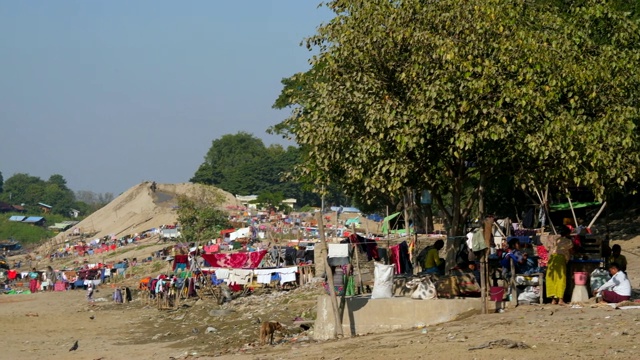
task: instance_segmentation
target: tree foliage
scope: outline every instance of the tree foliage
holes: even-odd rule
[[[298,181],[292,181],[285,176],[301,161],[301,153],[299,149],[292,146],[285,148],[277,144],[266,147],[262,141],[253,135],[243,132],[235,134],[227,134],[218,139],[212,141],[212,145],[208,151],[203,162],[190,180],[191,182],[212,185],[234,194],[242,195],[259,194],[266,192],[276,193],[281,192],[283,196],[295,198],[302,204],[319,204],[319,197],[307,189]]]
[[[69,216],[70,209],[83,207],[77,203],[73,191],[68,188],[66,181],[62,175],[56,174],[52,175],[47,181],[42,180],[41,178],[24,173],[17,173],[7,179],[4,183],[4,190],[0,195],[0,199],[11,204],[25,204],[26,208],[31,212],[39,212],[37,203],[43,203],[52,206],[52,213],[65,216]]]
[[[320,52],[310,60],[314,68],[305,74],[296,74],[290,81],[297,86],[284,95],[294,107],[291,117],[273,129],[295,139],[304,151],[304,160],[297,168],[299,177],[312,180],[316,186],[337,183],[371,201],[382,194],[400,195],[405,187],[430,190],[454,231],[459,233],[481,189],[498,176],[513,176],[515,183],[524,186],[542,184],[590,186],[598,196],[611,184],[621,185],[637,174],[639,159],[637,132],[640,76],[640,32],[637,22],[604,0],[567,1],[562,11],[548,1],[494,0],[461,2],[456,0],[334,0],[324,4],[336,14],[333,20],[319,27],[316,35],[306,40],[307,46]],[[445,206],[443,196],[450,193],[451,206]],[[464,192],[470,185],[476,191]]]
[[[215,188],[210,188],[200,194],[196,197],[191,198],[184,196],[178,197],[178,221],[181,226],[181,232],[182,236],[186,241],[191,242],[207,241],[218,237],[221,230],[229,227],[228,215],[219,207],[222,202],[221,196]]]

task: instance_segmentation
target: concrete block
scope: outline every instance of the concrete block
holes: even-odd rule
[[[397,330],[404,330],[414,328],[419,324],[423,326],[430,326],[441,323],[480,313],[481,309],[481,302],[479,298],[422,300],[416,300],[405,297],[397,297],[386,299],[372,299],[368,297],[351,297],[345,299],[342,323],[343,332],[345,337],[375,333],[382,333]],[[314,340],[327,340],[333,338],[335,327],[333,312],[329,295],[318,295],[317,316],[314,327]]]

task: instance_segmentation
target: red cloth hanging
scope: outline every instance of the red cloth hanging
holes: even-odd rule
[[[173,264],[172,270],[176,271],[175,270],[177,266],[177,264],[187,264],[187,267],[189,267],[188,264],[188,255],[175,255],[174,259]]]
[[[399,245],[394,245],[389,247],[390,257],[390,262],[395,265],[394,268],[394,273],[396,274],[400,274],[401,270],[400,261],[400,252]]]
[[[223,253],[209,254],[203,254],[202,256],[212,267],[231,268],[257,268],[266,254],[268,250],[259,250],[261,251],[249,252]]]

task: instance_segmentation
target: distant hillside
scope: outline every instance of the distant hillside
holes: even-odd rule
[[[177,220],[176,208],[178,195],[184,195],[190,197],[199,197],[212,192],[219,192],[223,200],[222,207],[236,205],[235,196],[211,186],[187,183],[177,184],[158,184],[155,192],[151,191],[149,182],[144,182],[133,187],[123,193],[115,199],[80,222],[77,226],[84,233],[95,233],[94,238],[110,235],[120,236],[128,234],[138,233],[165,224],[174,224]],[[61,243],[73,230],[73,228],[59,234],[53,239],[53,243]]]

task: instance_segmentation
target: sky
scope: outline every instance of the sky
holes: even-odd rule
[[[289,112],[270,108],[282,89],[281,79],[309,68],[308,60],[312,54],[299,43],[315,32],[317,26],[331,18],[329,10],[317,7],[320,0],[146,1],[24,1],[0,0],[0,170],[5,180],[15,173],[26,173],[47,180],[51,174],[62,174],[71,189],[118,194],[145,180],[166,183],[187,182],[201,163],[212,141],[223,135],[246,131],[264,140],[266,145],[277,143],[290,145],[279,137],[266,134],[266,129],[286,118]]]

